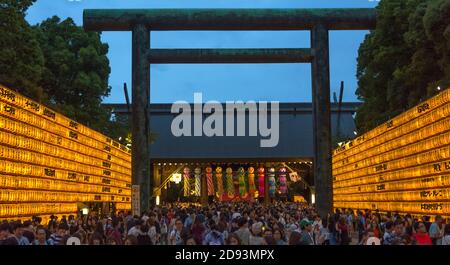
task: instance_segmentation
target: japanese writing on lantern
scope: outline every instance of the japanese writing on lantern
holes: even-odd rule
[[[418,106],[417,109],[418,113],[421,113],[429,109],[430,109],[430,107],[428,103],[424,103],[424,104]]]
[[[14,107],[7,105],[4,106],[4,111],[11,114],[15,114],[15,112],[16,112]]]
[[[442,197],[443,195],[442,190],[434,190],[432,191],[421,191],[420,193],[420,197],[425,198],[438,197]]]
[[[0,87],[0,97],[3,98],[4,98],[10,101],[14,102],[16,97],[16,95],[12,92],[2,87]]]
[[[379,184],[381,185],[377,185],[377,189],[378,191],[381,190],[385,190],[385,184]]]
[[[69,134],[70,137],[76,139],[78,139],[78,134],[72,131],[70,131]]]
[[[436,180],[432,177],[428,178],[426,178],[421,180],[422,183],[426,183],[435,181]]]
[[[68,173],[68,177],[66,177],[70,180],[76,180],[77,178],[76,173]]]
[[[388,169],[387,168],[387,164],[383,164],[381,165],[375,166],[375,171],[380,171]]]
[[[55,176],[55,170],[46,168],[44,169],[45,175],[50,176]]]
[[[393,127],[393,121],[391,120],[392,121],[388,121],[386,124],[387,128],[389,128]]]
[[[28,100],[26,102],[26,106],[31,109],[35,111],[39,111],[40,109],[40,105],[35,102]]]
[[[45,107],[43,114],[48,117],[54,119],[56,118],[56,116],[55,112],[52,111],[46,108]]]
[[[443,169],[448,170],[450,169],[450,161],[447,161],[445,162],[433,164],[434,171],[439,172],[443,170]]]
[[[421,206],[421,210],[442,210],[443,208],[443,203],[422,203]]]
[[[75,129],[78,129],[78,123],[74,122],[75,121],[70,121],[69,126]]]

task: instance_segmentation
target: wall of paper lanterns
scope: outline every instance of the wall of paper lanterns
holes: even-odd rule
[[[131,208],[131,151],[113,140],[9,89],[0,85],[0,218],[17,218],[35,215],[64,214],[75,214],[77,210],[77,202],[116,202],[116,209],[126,210]]]
[[[437,95],[350,142],[343,144],[333,152],[333,180],[334,208],[367,209],[385,211],[394,211],[425,215],[439,214],[449,216],[450,210],[450,88]]]

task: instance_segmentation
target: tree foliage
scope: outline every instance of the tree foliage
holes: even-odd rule
[[[44,62],[44,58],[41,50],[39,44],[36,39],[35,33],[25,19],[25,13],[29,6],[31,6],[34,0],[0,0],[0,82],[7,86],[11,87],[24,94],[35,99],[40,100],[42,96],[42,88],[39,83],[42,76]]]
[[[102,97],[109,96],[110,88],[108,84],[108,79],[110,72],[109,61],[107,57],[108,45],[101,42],[99,33],[85,32],[81,27],[77,26],[71,18],[62,21],[55,16],[44,21],[35,27],[40,45],[45,58],[45,63],[40,83],[43,88],[47,101],[55,106],[62,113],[86,125],[101,131],[106,131],[111,113],[107,110],[101,107]]]
[[[109,61],[107,57],[108,45],[101,42],[100,33],[86,32],[70,18],[63,20],[55,16],[46,20],[36,26],[30,26],[25,19],[27,10],[36,0],[0,0],[0,83],[5,85],[39,102],[46,104],[65,115],[77,121],[116,139],[120,137],[125,138],[130,132],[129,121],[121,119],[111,120],[111,110],[101,107],[102,98],[109,95],[108,79],[110,72]]]
[[[446,0],[382,0],[377,8],[378,18],[376,29],[370,32],[366,37],[359,50],[357,73],[358,82],[357,97],[365,102],[357,113],[356,120],[358,132],[365,132],[371,129],[435,94],[438,93],[437,87],[446,88],[450,85],[450,1]]]

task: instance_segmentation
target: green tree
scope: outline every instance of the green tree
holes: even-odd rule
[[[44,21],[35,27],[40,45],[45,58],[45,63],[40,84],[43,88],[47,101],[59,111],[83,124],[100,131],[107,133],[110,125],[109,119],[111,115],[110,111],[101,107],[102,98],[109,95],[110,89],[108,82],[110,72],[109,61],[107,57],[108,45],[101,42],[99,33],[91,32],[85,32],[81,27],[77,26],[71,18],[62,21],[55,16]]]
[[[38,42],[37,43],[35,33],[25,19],[25,11],[33,4],[34,0],[0,0],[0,83],[14,89],[21,93],[40,101],[42,96],[42,89],[39,83],[41,79],[44,62],[44,58]]]
[[[357,73],[358,82],[357,97],[365,102],[357,113],[356,120],[358,132],[365,132],[410,108],[438,92],[436,87],[446,88],[450,83],[450,2],[446,0],[382,0],[377,8],[378,18],[376,29],[367,35],[359,50]]]

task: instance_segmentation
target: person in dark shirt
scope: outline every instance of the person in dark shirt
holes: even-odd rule
[[[3,222],[0,226],[0,245],[19,245],[19,242],[11,232],[12,232],[10,224],[6,222]]]
[[[28,242],[34,242],[35,238],[35,235],[33,231],[33,227],[31,221],[25,221],[23,225],[24,225],[23,232],[23,236],[27,238],[28,240]]]

